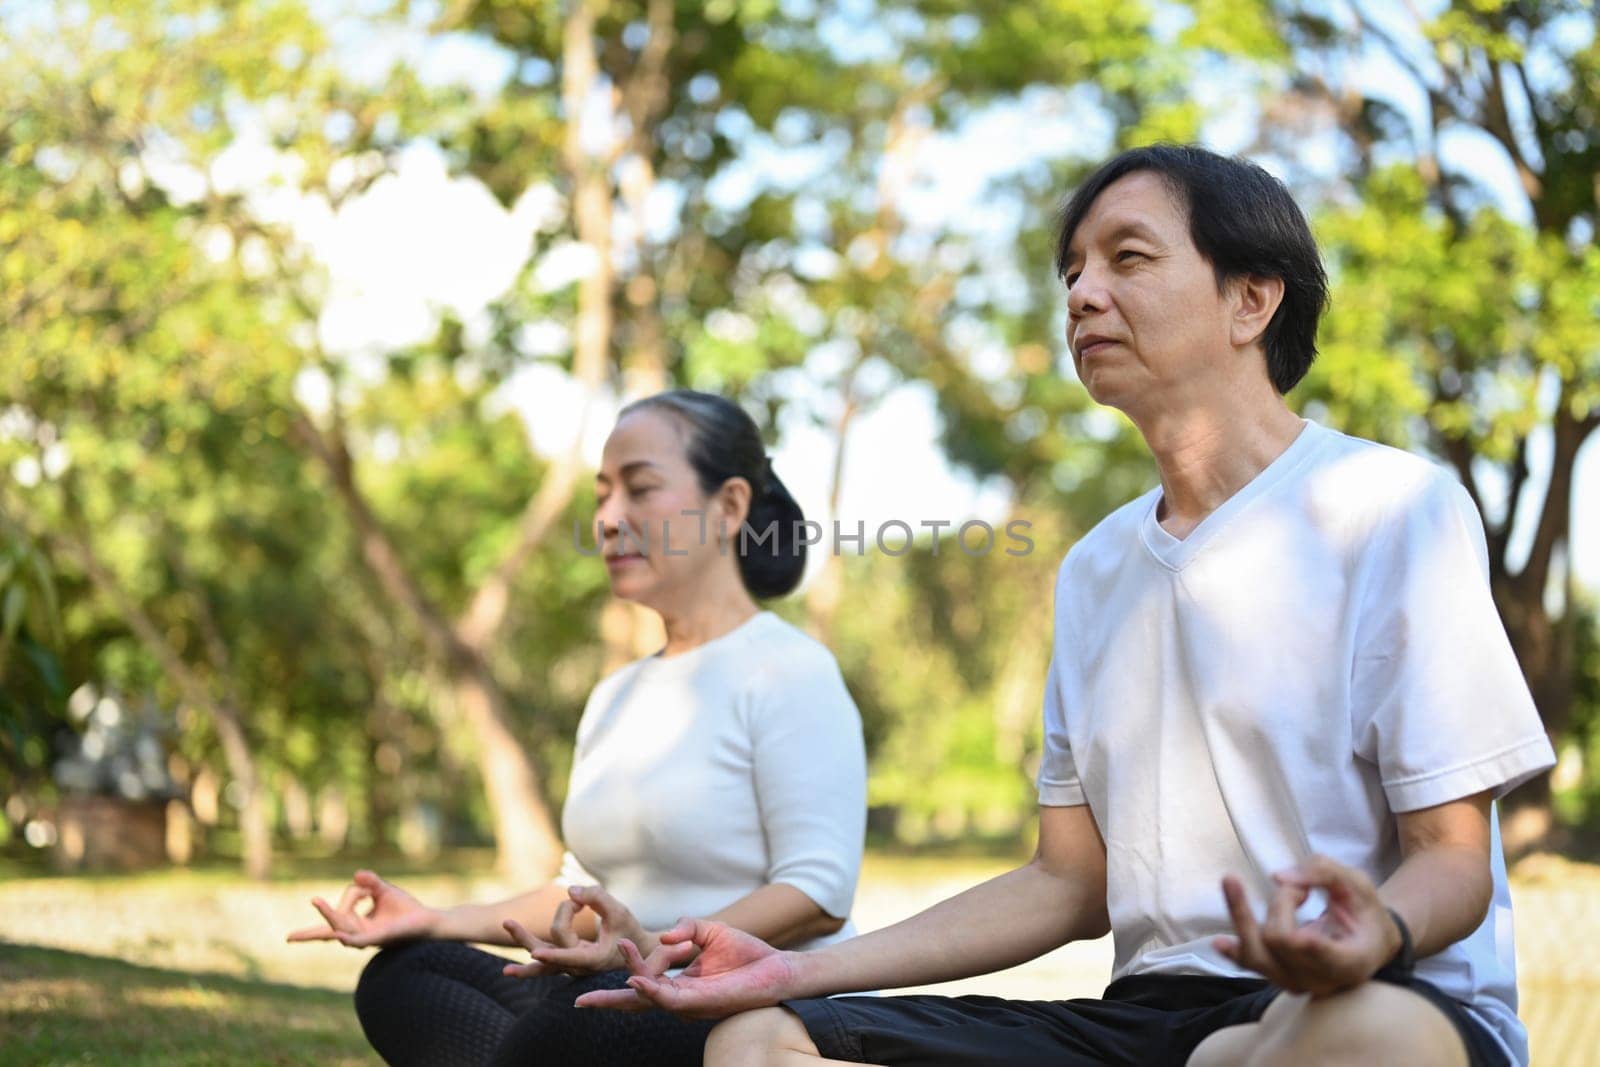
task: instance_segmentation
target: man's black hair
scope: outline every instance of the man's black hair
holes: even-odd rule
[[[1070,241],[1097,198],[1113,183],[1130,174],[1147,171],[1159,175],[1177,202],[1187,210],[1190,236],[1197,250],[1213,266],[1219,290],[1228,282],[1251,274],[1282,279],[1285,295],[1262,336],[1269,376],[1279,393],[1286,393],[1303,378],[1315,355],[1317,323],[1327,303],[1328,280],[1306,218],[1283,184],[1257,165],[1241,159],[1225,157],[1197,146],[1162,144],[1125,151],[1099,167],[1078,188],[1062,210],[1055,263],[1058,275],[1065,275]]]

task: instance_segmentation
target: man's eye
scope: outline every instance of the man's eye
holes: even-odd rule
[[[1117,254],[1116,258],[1118,262],[1126,262],[1133,258],[1143,258],[1143,253],[1129,249],[1124,249]]]
[[[1066,287],[1070,290],[1080,275],[1080,272],[1073,272],[1066,275],[1064,279]]]
[[[632,496],[636,497],[641,497],[653,491],[658,487],[650,486],[633,487],[629,491]]]

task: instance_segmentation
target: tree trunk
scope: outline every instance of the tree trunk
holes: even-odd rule
[[[190,695],[190,701],[209,713],[217,732],[229,771],[244,793],[240,810],[241,857],[245,873],[253,879],[264,880],[270,875],[272,864],[271,830],[264,787],[240,719],[235,709],[206,699],[202,694]]]
[[[1573,470],[1577,455],[1595,425],[1595,419],[1574,417],[1565,388],[1552,421],[1553,450],[1550,480],[1537,521],[1529,559],[1518,574],[1508,575],[1504,559],[1499,560],[1492,586],[1497,607],[1547,733],[1555,740],[1565,736],[1571,727],[1576,680],[1576,611],[1570,595],[1566,596],[1559,615],[1552,615],[1545,598],[1558,562],[1566,590],[1571,588],[1570,538]],[[1547,842],[1555,830],[1550,777],[1546,772],[1519,787],[1508,799],[1506,826],[1502,827],[1507,850],[1517,853]],[[1500,546],[1508,542],[1516,501],[1510,503]]]
[[[620,82],[622,104],[631,125],[628,142],[634,165],[626,169],[619,189],[633,223],[634,249],[640,271],[623,288],[630,310],[631,341],[622,376],[625,397],[632,398],[657,393],[666,388],[669,380],[666,333],[660,310],[661,289],[652,273],[653,256],[646,230],[648,203],[656,184],[654,131],[669,102],[671,85],[666,63],[676,42],[675,7],[673,0],[648,0],[646,16],[648,36],[636,64]]]
[[[373,849],[383,850],[396,840],[395,830],[401,808],[399,797],[399,773],[403,767],[405,741],[399,725],[400,715],[388,697],[387,688],[382,676],[382,665],[373,656],[368,668],[373,688],[372,701],[367,717],[368,756],[369,764],[364,802]]]
[[[478,762],[491,812],[500,873],[518,885],[535,885],[548,879],[559,868],[562,854],[560,839],[540,790],[535,770],[511,724],[508,700],[480,658],[474,657],[460,663],[450,679],[456,704],[471,726],[479,747]]]
[[[353,463],[342,437],[326,438],[304,413],[297,430],[329,471],[338,495],[356,528],[364,561],[394,605],[404,611],[420,629],[429,658],[442,668],[476,739],[483,781],[495,825],[498,867],[509,876],[515,874],[536,881],[550,877],[558,867],[561,849],[531,760],[509,726],[509,703],[479,647],[469,642],[428,597],[405,564],[393,542],[355,483]],[[478,632],[479,639],[488,640],[504,617],[503,607],[469,612],[469,620],[482,627],[485,615],[494,614],[494,624]],[[525,523],[524,540],[531,535]]]
[[[843,556],[833,541],[830,527],[823,537],[821,546],[826,550],[825,559],[806,596],[807,630],[822,644],[831,646],[834,626],[842,593],[843,577]],[[834,427],[836,448],[829,481],[828,522],[839,521],[842,496],[842,482],[850,430],[858,409],[854,396],[854,380],[863,360],[859,357],[846,373],[841,390],[842,409]]]
[[[201,677],[183,660],[142,607],[123,588],[118,580],[101,562],[86,539],[57,537],[56,541],[81,562],[92,584],[106,596],[188,703],[213,722],[229,772],[245,793],[240,811],[242,860],[247,876],[264,880],[270,873],[272,862],[271,829],[267,816],[264,790],[238,709],[230,703],[216,699]]]
[[[582,462],[581,446],[587,413],[609,370],[614,327],[613,306],[616,284],[611,233],[615,190],[612,174],[620,146],[594,157],[585,149],[581,127],[586,104],[598,85],[598,66],[594,43],[596,0],[576,0],[566,18],[563,33],[562,100],[566,130],[561,159],[569,176],[576,238],[592,251],[592,267],[579,282],[573,375],[585,388],[585,408],[570,451],[549,468],[538,493],[528,502],[513,543],[457,620],[450,619],[426,594],[360,490],[337,408],[327,433],[303,410],[296,426],[297,434],[325,467],[358,535],[362,558],[390,603],[418,627],[429,662],[447,679],[451,695],[475,735],[481,776],[493,819],[499,869],[520,882],[539,881],[555,873],[562,849],[532,762],[513,729],[509,700],[489,666],[490,654],[506,620],[514,579],[572,499]],[[652,34],[665,17],[668,32],[659,35],[663,47],[670,43],[671,3],[652,3]]]
[[[1510,583],[1502,586],[1495,600],[1514,650],[1547,733],[1555,740],[1563,735],[1570,725],[1575,683],[1575,659],[1570,606],[1562,618],[1552,618],[1545,607],[1542,593],[1535,599],[1530,588]],[[1549,772],[1530,779],[1507,797],[1502,832],[1506,850],[1515,856],[1546,843],[1556,829]]]

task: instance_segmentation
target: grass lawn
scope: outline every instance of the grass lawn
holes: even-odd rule
[[[158,871],[135,875],[62,878],[36,868],[0,864],[0,1065],[85,1064],[376,1064],[356,1021],[349,995],[369,954],[330,943],[286,945],[286,932],[316,920],[307,898],[336,895],[351,866],[349,860],[285,861],[270,883],[248,883],[229,867]],[[1545,1067],[1585,1067],[1600,1061],[1600,953],[1600,866],[1548,856],[1525,859],[1512,873],[1523,1018],[1530,1030],[1535,1064]],[[868,853],[854,913],[861,929],[881,927],[1008,866],[997,857],[898,856]],[[1095,996],[1103,985],[1111,957],[1109,940],[1070,946],[1022,967],[970,983],[958,991],[1020,997]],[[430,903],[501,898],[519,888],[497,882],[483,853],[445,856],[426,873],[379,868]]]
[[[215,975],[196,976],[182,971],[137,965],[113,958],[0,942],[0,1061],[13,1067],[50,1064],[189,1065],[214,1064],[366,1064],[375,1062],[354,1022],[348,995],[325,990]]]

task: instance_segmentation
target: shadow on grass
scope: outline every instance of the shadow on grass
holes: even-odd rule
[[[177,1064],[369,1064],[378,1062],[366,1045],[347,994],[277,983],[141,966],[113,958],[0,942],[0,1044],[6,1065],[116,1062],[135,1065]]]

